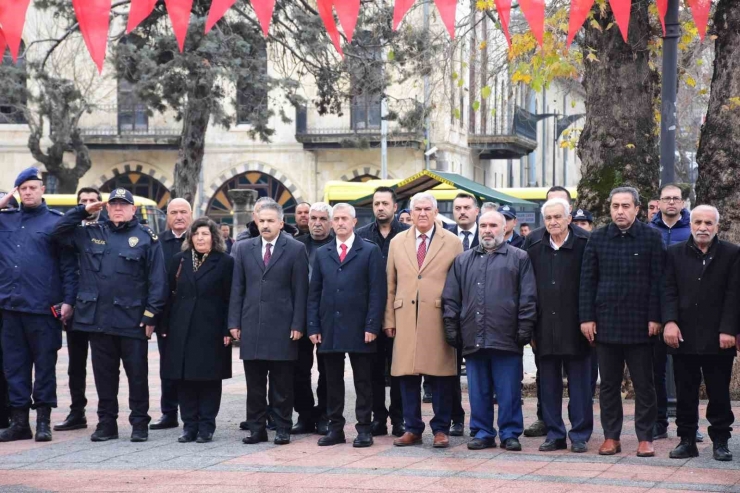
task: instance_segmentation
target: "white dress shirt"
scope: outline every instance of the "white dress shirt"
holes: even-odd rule
[[[352,247],[355,240],[355,235],[353,232],[352,234],[345,242],[341,242],[337,237],[337,251],[340,256],[341,256],[342,252],[341,245],[343,244],[347,246],[347,252],[348,254]]]
[[[471,229],[466,231],[470,233],[469,236],[469,241],[472,246],[475,236],[477,232],[477,224],[473,222],[473,225]],[[465,230],[458,226],[457,228],[458,232],[458,236],[462,243],[463,240],[464,242],[465,236]]]
[[[435,230],[435,224],[428,232],[424,233],[427,237],[425,241],[426,241],[426,250],[428,253],[431,240]],[[417,229],[415,229],[416,237],[416,251],[418,252],[419,248],[421,244],[421,232]]]
[[[563,245],[558,246],[555,244],[552,238],[552,236],[550,236],[550,246],[554,249],[552,250],[558,251],[567,241],[569,237],[569,231],[565,239],[562,244]]]
[[[275,255],[275,246],[276,242],[279,237],[278,235],[278,238],[276,238],[270,242],[265,241],[264,237],[263,239],[262,237],[262,250],[261,248],[262,254],[262,255],[263,260],[266,252],[266,245],[269,243],[271,246],[271,255]]]

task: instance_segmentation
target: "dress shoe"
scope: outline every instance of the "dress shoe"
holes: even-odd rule
[[[213,439],[213,433],[199,433],[197,439],[196,438],[196,443],[207,443],[212,441]]]
[[[29,409],[23,409],[13,408],[11,411],[10,426],[0,434],[0,442],[7,442],[21,440],[29,440],[34,437],[29,424]]]
[[[266,420],[266,429],[272,431],[273,431],[277,430],[277,426],[274,419],[270,413],[268,412]]]
[[[727,441],[718,441],[713,443],[713,456],[714,460],[721,461],[732,461],[733,459],[732,453],[729,450]]]
[[[328,420],[322,418],[317,421],[317,428],[316,433],[323,436],[327,435],[329,431],[328,428]]]
[[[603,443],[598,452],[599,455],[614,455],[621,452],[621,443],[617,440],[610,439],[606,439]]]
[[[371,436],[387,436],[388,432],[387,424],[383,422],[377,421],[373,421],[371,424]]]
[[[545,423],[541,420],[537,420],[531,424],[527,429],[525,429],[523,433],[525,437],[543,437],[547,435],[547,428]]]
[[[257,444],[263,442],[268,442],[268,436],[266,431],[262,429],[262,431],[250,433],[250,436],[243,438],[242,442],[245,444]]]
[[[405,432],[405,425],[402,423],[397,423],[392,425],[392,435],[396,437],[402,437]]]
[[[332,431],[318,440],[318,446],[331,446],[346,443],[345,435],[343,431]]]
[[[679,444],[669,453],[669,457],[675,459],[685,459],[699,456],[699,452],[696,444],[695,439],[687,438],[682,438]]]
[[[696,435],[696,442],[698,442],[700,443],[704,441],[704,437],[702,433],[697,430]]]
[[[442,432],[438,432],[434,434],[433,448],[449,448],[449,439],[448,435],[447,435]]]
[[[521,451],[522,449],[521,445],[518,439],[513,437],[502,441],[501,448],[505,448],[508,451]]]
[[[422,436],[406,431],[402,436],[393,441],[393,445],[401,447],[422,444]]]
[[[481,450],[491,448],[496,448],[497,446],[495,438],[489,438],[483,439],[475,438],[469,442],[468,441],[467,448],[470,450]]]
[[[148,439],[148,428],[145,426],[135,426],[132,430],[130,441],[135,443],[142,442],[146,442]]]
[[[179,444],[180,443],[190,443],[195,441],[197,433],[193,432],[184,432],[178,439]]]
[[[149,429],[154,430],[158,430],[174,428],[180,427],[179,426],[177,414],[173,413],[163,414],[160,419],[153,423],[149,425]]]
[[[660,423],[655,423],[653,427],[653,438],[654,440],[659,439],[664,439],[668,437],[667,428],[664,424]]]
[[[422,400],[423,403],[432,403],[433,401],[433,397],[432,393],[424,392]]]
[[[49,407],[40,407],[36,409],[37,415],[37,422],[35,440],[37,442],[48,442],[52,440],[52,434],[50,422],[51,408]]]
[[[453,423],[450,429],[449,436],[452,436],[459,437],[464,435],[464,423]]]
[[[304,434],[308,434],[313,433],[316,429],[316,424],[307,420],[303,420],[299,418],[295,424],[290,431],[290,433],[295,435]]]
[[[655,454],[654,449],[652,442],[646,441],[640,441],[638,444],[637,457],[654,457]]]
[[[87,428],[87,422],[86,417],[84,413],[76,412],[70,412],[64,421],[54,426],[53,429],[55,431],[68,431]]]
[[[571,445],[571,452],[576,453],[583,453],[587,452],[588,448],[586,442],[578,441],[580,442],[572,442]]]
[[[290,431],[286,429],[280,429],[282,430],[277,430],[274,442],[275,445],[286,445],[290,443]]]
[[[560,450],[567,450],[567,442],[564,438],[562,439],[548,439],[540,445],[539,450],[541,452],[550,452]]]
[[[248,421],[241,421],[239,425],[240,430],[247,431],[249,431]]]
[[[91,441],[96,442],[103,442],[119,438],[117,426],[115,423],[98,423],[95,432],[91,436]]]
[[[353,448],[364,448],[372,446],[374,442],[373,439],[372,434],[368,433],[359,433],[353,442]]]

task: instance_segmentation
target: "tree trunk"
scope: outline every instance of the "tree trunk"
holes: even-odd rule
[[[179,153],[174,172],[174,187],[171,191],[172,198],[185,198],[192,205],[196,196],[205,148],[205,140],[211,113],[211,98],[214,79],[210,71],[205,70],[201,75],[189,95],[184,119]]]
[[[609,222],[608,194],[614,188],[620,186],[633,186],[639,190],[643,205],[654,194],[659,182],[659,162],[655,116],[656,99],[659,94],[659,78],[657,72],[650,68],[648,43],[652,36],[649,23],[648,2],[633,0],[628,44],[624,42],[610,8],[602,19],[598,6],[594,6],[594,16],[602,30],[586,23],[583,50],[585,71],[583,84],[586,90],[586,120],[578,145],[578,154],[581,161],[582,178],[578,186],[579,206],[591,211],[601,225]],[[588,60],[593,53],[597,60]]]
[[[714,27],[716,35],[714,67],[708,111],[702,130],[697,154],[698,174],[696,189],[696,204],[713,204],[719,211],[721,219],[719,224],[722,238],[735,243],[740,242],[740,181],[740,148],[736,145],[740,138],[740,80],[737,76],[740,70],[740,6],[736,0],[720,0],[716,8],[714,18]],[[734,364],[730,388],[731,394],[736,397],[740,394],[740,365]]]

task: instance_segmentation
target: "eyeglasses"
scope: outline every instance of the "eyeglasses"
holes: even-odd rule
[[[680,197],[664,197],[660,198],[660,201],[664,203],[678,202],[682,201],[682,198]]]

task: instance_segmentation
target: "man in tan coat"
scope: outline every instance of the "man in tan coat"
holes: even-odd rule
[[[426,375],[432,384],[434,417],[430,423],[434,436],[434,448],[444,448],[449,446],[448,436],[450,431],[454,380],[457,374],[456,350],[447,344],[444,337],[442,294],[448,272],[456,256],[464,251],[462,245],[456,235],[436,225],[435,220],[438,213],[436,199],[429,193],[420,193],[411,198],[411,211],[414,227],[397,235],[391,242],[387,261],[388,293],[384,326],[387,337],[395,337],[391,374],[400,380],[406,434],[394,441],[394,445],[405,446],[420,444],[425,425],[421,418],[421,401],[420,397],[421,375]]]

